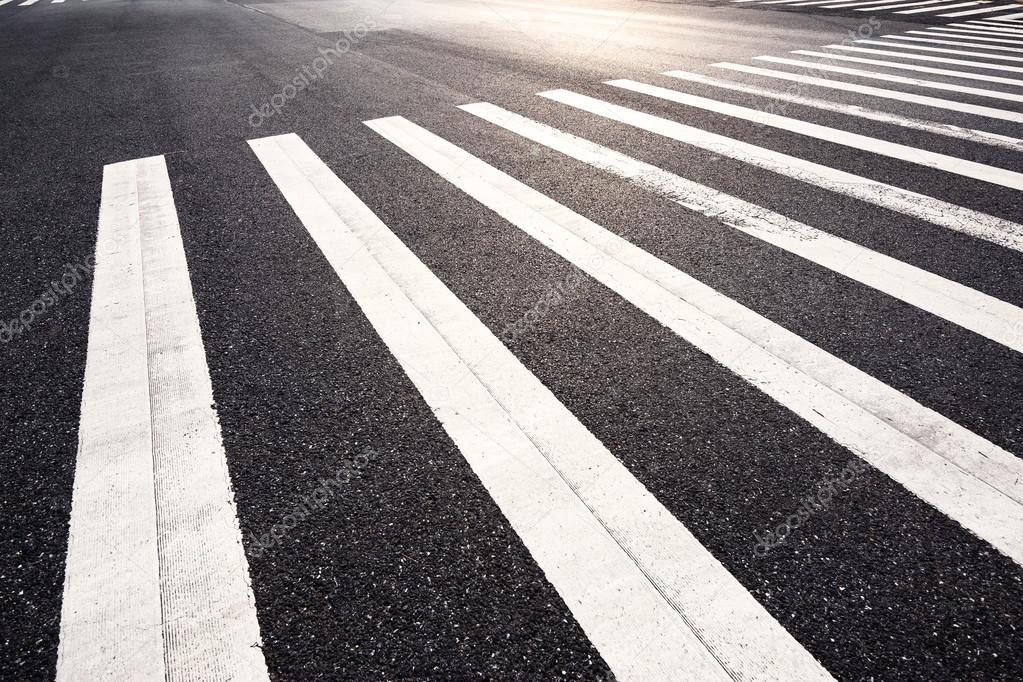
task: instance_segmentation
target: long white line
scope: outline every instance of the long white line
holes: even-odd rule
[[[966,25],[987,27],[1013,31],[1020,29],[1020,24],[1014,22],[1010,23],[990,20],[969,20]]]
[[[864,9],[859,11],[871,11],[878,8],[874,6],[888,4],[893,0],[872,0],[869,2],[845,2],[838,4],[834,4],[834,0],[832,0],[832,4],[827,4],[821,7],[827,9],[838,8],[861,7],[865,8],[869,7],[869,9]],[[925,0],[928,4],[941,2],[945,2],[947,0]]]
[[[721,114],[828,142],[965,177],[1023,191],[1023,173],[997,167],[843,130],[699,96],[671,89],[627,79],[616,79],[604,83],[620,88],[696,108]]]
[[[865,12],[881,10],[900,9],[906,7],[912,7],[935,4],[944,0],[926,0],[922,2],[917,2],[890,4],[883,5],[871,8],[860,8],[855,11]]]
[[[0,6],[2,6],[14,1],[15,0],[0,0]]]
[[[1014,86],[1023,86],[1023,80],[957,70],[898,62],[830,53],[818,52],[810,50],[795,50],[792,54],[817,57],[823,59],[881,66],[900,70],[939,75],[945,75],[964,79],[1003,84]],[[786,60],[778,63],[786,63],[806,67],[816,67],[817,63],[795,60]],[[782,58],[762,56],[755,59],[767,61],[776,61]]]
[[[1004,61],[1023,62],[1023,57],[1016,57],[1005,55],[999,55],[988,53],[932,47],[917,45],[909,45],[876,40],[865,39],[852,41],[858,44],[866,44],[897,48],[966,56],[973,56]],[[913,59],[918,57],[910,55]]]
[[[958,22],[946,24],[947,26],[973,29],[984,34],[992,33],[997,34],[1016,34],[1023,33],[1023,29],[1019,29],[1013,26],[1005,26],[998,24],[990,24],[973,21],[962,23]]]
[[[1023,563],[1023,461],[781,327],[596,224],[410,122],[398,117],[373,122],[374,129],[463,191],[624,298],[706,354],[938,509],[1019,563]],[[792,671],[784,679],[800,679],[800,673]]]
[[[918,9],[904,10],[895,13],[897,14],[908,14],[929,13],[949,9],[974,6],[982,3],[975,1],[971,2],[964,2],[948,5],[944,5],[937,7],[930,7]]]
[[[1023,102],[1023,95],[982,88],[971,87],[941,82],[875,72],[829,64],[817,64],[784,58],[762,56],[755,58],[759,61],[766,61],[791,65],[811,67],[818,71],[834,72],[864,78],[915,86],[1014,102]],[[961,111],[1011,121],[1019,122],[1023,114],[1007,110],[985,107],[973,108],[979,106],[959,103],[959,107],[948,106]]]
[[[1023,67],[965,60],[944,57],[940,57],[872,48],[867,48],[838,44],[825,45],[824,48],[857,52],[860,53],[899,57],[899,58],[936,63],[951,64],[976,67],[991,70],[1018,73],[1023,73]],[[795,50],[794,54],[812,54],[807,50]]]
[[[590,165],[618,176],[686,207],[764,241],[984,336],[1023,353],[1023,311],[1016,306],[822,231],[738,198],[686,179],[584,139],[544,125],[487,103],[460,106],[460,108],[481,118]]]
[[[975,26],[967,24],[949,24],[939,29],[943,32],[955,32],[958,34],[969,34],[972,36],[994,36],[1006,38],[1014,38],[1018,39],[1023,38],[1023,31],[1018,32],[1014,32],[1007,30],[980,30]]]
[[[960,40],[952,40],[936,38],[923,38],[914,36],[902,35],[886,35],[882,38],[900,40],[914,42],[919,42],[967,47],[974,47],[992,50],[1015,52],[1023,52],[1023,49],[996,45],[989,45],[982,43],[962,42],[962,40],[970,40],[970,38],[964,38],[960,36],[946,36],[949,38],[960,38]]]
[[[794,3],[789,6],[796,7],[811,6],[829,4],[834,2],[834,0],[813,0],[811,1]],[[888,0],[875,0],[878,2],[890,1]]]
[[[1023,123],[1023,114],[950,100],[828,79],[788,72],[728,63],[717,63],[712,66],[773,78],[833,89],[879,97],[928,106]],[[1019,139],[930,122],[929,127],[911,126],[942,134],[951,134],[960,138],[965,130],[967,139],[996,144],[1022,152]],[[850,115],[859,115],[861,108],[835,103],[833,107],[847,110]],[[926,87],[928,81],[912,82],[919,80],[907,78],[894,81]],[[902,117],[894,114],[886,114],[894,124],[903,125],[897,122]],[[857,76],[856,69],[837,68]],[[783,63],[799,62],[797,60],[787,60]],[[862,72],[869,75],[873,72]],[[672,71],[666,75],[674,75]]]
[[[951,13],[938,15],[944,17],[958,17],[974,15],[1006,10],[1011,9],[1015,9],[1020,6],[1016,4],[1014,5],[1003,5],[995,7],[989,7]]]
[[[725,569],[411,251],[294,134],[250,141],[250,145],[366,316],[418,390],[619,680],[731,679],[780,680],[788,673],[811,679],[831,679],[826,672]],[[388,121],[368,122],[373,129],[386,135]]]
[[[250,583],[219,426],[174,203],[163,156],[106,165],[101,200],[97,252],[66,567],[56,677],[60,681],[95,679],[268,679]]]
[[[39,0],[25,0],[22,2],[17,6],[27,6],[34,5]]]
[[[908,31],[909,34],[946,38],[953,38],[961,40],[968,40],[997,43],[1011,45],[1023,45],[1023,36],[1013,37],[991,37],[992,34],[988,34],[979,32],[950,28],[943,29],[930,29],[926,31]],[[966,34],[976,34],[980,33],[980,35],[963,35]]]
[[[731,158],[844,195],[1004,246],[1019,251],[1023,251],[1023,225],[1018,224],[924,195],[738,140],[565,90],[555,90],[540,94],[547,98],[687,144]]]
[[[993,18],[989,18],[978,20],[969,20],[989,24],[1006,26],[1017,27],[1023,24],[1020,19],[1023,19],[1023,12],[1020,13]]]

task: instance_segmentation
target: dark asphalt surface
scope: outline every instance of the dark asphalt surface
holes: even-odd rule
[[[1023,457],[1023,358],[1020,354],[461,112],[454,105],[487,100],[1022,306],[1023,255],[538,98],[542,89],[570,89],[1021,222],[1023,203],[1019,192],[612,88],[600,81],[628,77],[760,109],[764,101],[657,75],[675,67],[721,77],[709,64],[837,43],[866,22],[862,13],[771,12],[704,3],[601,2],[598,9],[631,13],[628,18],[552,25],[523,2],[470,7],[466,2],[335,0],[242,4],[209,0],[69,0],[63,5],[0,6],[0,320],[16,318],[62,271],[93,252],[103,164],[166,154],[247,549],[268,667],[276,679],[603,679],[608,668],[245,144],[245,140],[295,131],[479,318],[498,334],[572,274],[572,267],[363,126],[364,119],[403,115],[1004,448]],[[766,558],[753,555],[754,535],[786,518],[819,481],[835,476],[854,456],[596,282],[583,283],[510,348],[836,678],[848,680],[1011,680],[1023,677],[1023,570],[881,473],[871,470]],[[55,667],[91,287],[87,278],[24,333],[0,345],[0,679],[50,679]],[[791,105],[786,115],[1020,171],[1019,154]],[[369,458],[344,493],[258,557],[251,546],[327,476],[362,454]],[[310,88],[256,128],[248,118],[338,37],[372,27]],[[894,103],[900,113],[1019,137],[1019,125]],[[880,106],[865,97],[810,88],[809,93],[853,105]],[[906,91],[988,105],[982,98],[899,86]],[[882,33],[911,27],[884,19]],[[738,73],[733,80],[781,88]]]

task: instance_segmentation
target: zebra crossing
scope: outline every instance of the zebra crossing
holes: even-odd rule
[[[960,20],[973,17],[1023,25],[1023,5],[1017,2],[1008,2],[1001,0],[818,0],[729,0],[733,4],[741,6],[779,10],[850,12],[866,12],[873,15],[886,14],[895,19],[909,20],[920,17],[930,20],[937,18]]]
[[[618,680],[832,679],[832,673],[638,478],[440,277],[299,134],[251,138],[247,145],[276,189],[304,229]],[[86,372],[56,675],[61,680],[91,679],[130,672],[153,678],[241,675],[245,679],[271,678],[256,618],[258,612],[221,436],[187,256],[165,156],[109,164],[104,170]],[[677,69],[659,74],[674,81],[672,88],[632,79],[612,79],[605,99],[562,88],[538,92],[537,97],[566,116],[598,117],[611,125],[718,155],[804,185],[808,191],[847,198],[1015,252],[1023,252],[1023,224],[1003,217],[682,122],[686,111],[697,110],[1015,192],[1023,191],[1023,174],[1015,170],[896,141],[902,130],[1019,154],[1023,139],[984,129],[992,123],[1022,124],[1023,79],[990,73],[1019,73],[1010,24],[970,21],[791,52],[801,59],[759,54],[751,64],[715,62],[712,75]],[[382,147],[413,158],[421,172],[442,180],[809,425],[1016,565],[1023,566],[1023,461],[1019,456],[661,258],[408,118],[391,116],[363,121]],[[450,116],[476,119],[668,201],[1018,354],[1023,352],[1023,309],[1005,300],[752,202],[494,103],[476,102],[452,109]],[[844,127],[824,126],[788,113],[787,104],[844,116]],[[614,102],[617,92],[678,109],[671,117]],[[763,107],[743,106],[686,91],[697,84],[715,92],[743,94]],[[911,103],[935,118],[893,112],[895,103]],[[941,122],[945,111],[970,118],[970,127]],[[869,124],[889,130],[889,138],[854,131]],[[870,108],[842,102],[845,93],[870,99]],[[94,636],[96,622],[114,623],[106,638]],[[810,90],[777,89],[779,81]],[[111,559],[132,555],[131,566]]]
[[[0,6],[8,5],[12,8],[17,7],[29,7],[34,5],[57,4],[64,4],[68,0],[0,0]],[[76,1],[87,2],[88,0],[78,0]],[[70,2],[75,2],[76,0],[72,0]]]

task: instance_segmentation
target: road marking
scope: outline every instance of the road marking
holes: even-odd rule
[[[717,63],[712,66],[821,87],[863,94],[961,112],[1023,123],[1023,114],[950,100],[828,79],[787,72],[729,63]],[[990,133],[923,121],[909,126],[943,134],[948,134],[972,141],[1005,146],[1016,151],[1023,151],[1019,144],[1020,140]],[[866,116],[866,111],[859,107],[835,103],[830,105],[835,110],[857,116]],[[915,121],[893,114],[878,112],[882,116],[887,117],[889,122],[902,125],[899,121]],[[926,87],[929,82],[911,78],[891,77],[900,78],[899,82]],[[857,69],[846,69],[841,72],[857,72]],[[820,101],[812,98],[801,98],[811,102]],[[862,72],[854,75],[871,74],[873,72]],[[666,72],[668,76],[675,72]]]
[[[937,81],[888,74],[828,64],[817,64],[784,58],[778,58],[760,55],[756,60],[783,64],[813,67],[815,70],[839,73],[865,78],[897,83],[919,87],[979,96],[1013,102],[1023,102],[1023,95],[981,88],[951,84]],[[999,119],[1018,122],[1023,118],[1023,114],[1006,110],[939,99],[938,102],[949,102],[944,108]],[[909,93],[903,93],[910,97],[927,97],[925,96],[914,96]],[[907,98],[905,101],[914,101]]]
[[[650,132],[844,195],[1019,251],[1023,251],[1023,225],[1018,224],[937,199],[850,173],[720,135],[566,90],[555,90],[539,94],[549,99]]]
[[[959,55],[980,57],[1005,61],[1023,62],[1023,57],[1015,57],[1011,56],[944,48],[930,47],[918,45],[908,45],[868,39],[869,40],[854,40],[853,42],[859,44],[867,44],[898,48]],[[913,58],[918,58],[914,55],[907,55]]]
[[[855,11],[867,12],[881,10],[898,9],[906,7],[911,7],[935,4],[944,0],[926,0],[923,2],[913,2],[907,3],[889,4],[871,8],[860,8]]]
[[[25,0],[22,2],[17,6],[27,6],[34,5],[39,0]]]
[[[1023,173],[984,164],[923,149],[767,112],[740,106],[671,89],[627,79],[604,81],[608,85],[672,102],[721,114],[828,142],[965,177],[1023,191]]]
[[[237,517],[178,222],[164,158],[159,156],[109,165],[104,168],[94,284],[65,577],[56,680],[113,679],[268,679]]]
[[[963,71],[866,58],[847,55],[819,52],[807,50],[795,50],[792,54],[817,57],[823,59],[881,66],[915,72],[950,76],[965,79],[1016,86],[1023,86],[1023,80]],[[807,67],[820,68],[818,63],[765,56],[761,56],[754,59]]]
[[[927,13],[957,8],[973,6],[980,4],[980,2],[972,1],[974,2],[965,2],[948,5],[944,5],[937,7],[930,7],[908,10],[904,10],[894,13],[899,14],[910,14]]]
[[[479,103],[458,107],[512,132],[636,184],[645,189],[775,246],[857,281],[1004,345],[1018,352],[1023,352],[1023,341],[1016,330],[1023,328],[1023,309],[934,274],[840,238],[738,198],[686,179],[589,141],[528,119],[491,104]]]
[[[969,20],[966,25],[1003,29],[1013,31],[1020,30],[1021,25],[1015,22],[1011,23],[989,20]]]
[[[953,23],[945,26],[941,30],[946,32],[953,31],[960,33],[966,33],[975,35],[990,36],[996,36],[1018,38],[1023,38],[1023,31],[1015,32],[1007,29],[1003,30],[990,30],[968,24]]]
[[[2,6],[14,1],[15,0],[0,0],[0,6]]]
[[[988,63],[944,57],[940,57],[872,48],[866,48],[837,44],[825,45],[824,49],[832,49],[850,51],[861,53],[882,55],[927,62],[971,66],[991,70],[1019,73],[1023,73],[1023,67]],[[793,54],[821,54],[803,50],[795,50]]]
[[[1010,9],[1015,9],[1019,7],[1018,3],[1011,5],[1004,5],[993,7],[989,7],[970,10],[938,15],[944,17],[957,17],[988,13]]]
[[[868,9],[860,10],[861,11],[871,11],[878,8],[876,6],[892,2],[892,0],[872,0],[869,2],[846,2],[838,4],[834,4],[834,0],[832,0],[832,4],[827,4],[822,7],[826,9],[839,8],[845,8],[868,7]],[[945,2],[947,0],[925,0],[929,3]]]
[[[800,678],[831,679],[826,672],[700,544],[426,266],[364,205],[296,135],[286,135],[249,141],[252,148],[375,329],[433,411],[618,679],[777,679],[792,667]],[[399,134],[387,118],[366,123],[382,135]]]
[[[372,127],[445,179],[658,321],[676,334],[959,523],[1020,564],[1023,560],[1023,461],[682,272],[645,251],[414,124],[398,117],[375,121]],[[783,679],[801,679],[801,673],[786,670]]]
[[[961,42],[970,38],[964,38],[960,36],[946,36],[950,38],[960,38],[961,40],[948,40],[936,38],[924,38],[912,36],[886,35],[882,38],[917,42],[979,48],[1015,52],[1023,52],[1023,49],[1017,48],[994,45],[988,45],[981,43]]]
[[[909,31],[910,34],[947,38],[954,38],[964,40],[973,40],[985,42],[991,42],[1012,45],[1023,45],[1023,36],[1018,36],[990,37],[992,34],[982,32],[952,28],[945,28],[940,30],[934,29],[930,29],[926,31]],[[980,34],[978,35],[962,35],[964,34]]]
[[[65,2],[65,0],[51,0],[51,4],[60,4]]]

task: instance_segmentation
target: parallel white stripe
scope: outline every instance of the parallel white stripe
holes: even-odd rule
[[[463,191],[612,290],[694,346],[938,509],[1019,563],[1023,563],[1023,461],[781,327],[623,239],[414,124],[397,117],[373,122],[376,130]],[[802,679],[799,671],[786,671],[784,679]]]
[[[465,111],[592,166],[614,174],[690,209],[903,301],[1023,353],[1023,337],[1016,330],[1023,329],[1023,309],[916,267],[819,230],[738,198],[686,179],[589,141],[530,120],[490,104],[461,105]]]
[[[1002,11],[1016,9],[1020,5],[1004,5],[993,7],[983,8],[938,15],[944,17],[957,17]]]
[[[97,254],[70,525],[56,677],[60,681],[95,679],[268,679],[246,561],[241,538],[179,226],[163,156],[105,166],[101,202]]]
[[[1023,36],[1013,37],[993,37],[989,34],[975,31],[971,31],[951,28],[939,29],[930,29],[926,31],[907,31],[911,34],[945,38],[954,38],[962,40],[968,40],[997,43],[1011,45],[1023,45]],[[971,35],[979,33],[981,35]]]
[[[967,24],[960,24],[960,22],[952,22],[952,24],[946,24],[941,29],[947,29],[950,27],[961,29],[970,29],[970,33],[976,33],[985,36],[989,35],[1000,36],[1017,36],[1023,33],[1023,30],[1018,31],[1009,27],[991,26],[987,26],[983,24],[973,24],[973,22],[967,22]]]
[[[939,75],[945,75],[958,78],[1017,86],[1023,86],[1023,80],[956,70],[875,59],[838,54],[818,52],[809,50],[795,50],[792,54],[811,56],[829,60],[881,66],[894,69]],[[804,67],[817,67],[818,63],[764,56],[754,58],[765,61],[774,61]]]
[[[837,144],[957,175],[1023,191],[1023,174],[1009,170],[860,134],[699,96],[628,79],[616,79],[604,83],[620,88],[696,108],[721,114],[828,142]]]
[[[834,0],[811,0],[813,1],[795,3],[790,6],[794,7],[798,7],[820,5],[829,4],[834,2]],[[878,2],[887,1],[889,0],[876,0]]]
[[[992,28],[1012,30],[1017,30],[1021,25],[1013,21],[1013,23],[989,20],[969,20],[966,25],[988,27]]]
[[[1007,24],[1018,24],[1023,23],[1023,12],[1013,14],[1009,15],[1004,15],[997,18],[1000,21]],[[1019,4],[1015,5],[1018,9]]]
[[[1016,73],[1023,73],[1023,67],[972,61],[945,57],[940,57],[872,48],[867,48],[837,44],[825,45],[824,48],[887,56],[891,56],[918,61],[969,66],[990,70],[1002,71]],[[803,50],[795,50],[794,54],[811,54],[811,52]]]
[[[1015,122],[1023,122],[1023,114],[1010,111],[944,99],[834,80],[786,72],[732,64],[713,64],[721,67],[739,71],[827,88],[886,98],[906,102]],[[828,69],[822,65],[819,71],[829,71],[870,78],[880,75],[882,80],[926,87],[935,82],[864,71],[838,66]],[[783,58],[766,58],[758,57],[757,60],[791,64],[810,64]],[[937,83],[938,89],[944,89],[967,93],[971,90],[981,90],[962,86],[941,87],[947,84]],[[1017,139],[995,135],[994,139],[1009,143],[1014,147]],[[970,131],[982,137],[988,137],[994,134],[979,131]],[[949,126],[940,126],[947,130]],[[954,126],[957,130],[964,130]]]
[[[647,114],[601,100],[564,90],[555,90],[539,94],[547,98],[696,147],[847,196],[982,239],[1019,251],[1023,251],[1023,225],[1018,224],[937,199],[860,176],[673,121]]]
[[[1023,52],[1023,49],[996,45],[988,45],[983,43],[963,42],[961,40],[972,40],[969,38],[964,38],[960,36],[946,36],[949,38],[960,38],[960,40],[951,40],[936,38],[924,38],[913,36],[886,35],[882,38],[915,42],[919,42],[967,47],[974,47],[992,50],[1015,52]]]
[[[34,4],[39,1],[37,0],[25,0],[18,5],[19,6],[29,6]]]
[[[949,9],[973,6],[980,4],[980,2],[972,1],[974,2],[964,2],[948,5],[944,5],[937,7],[930,7],[918,9],[904,10],[895,13],[898,14],[908,14],[929,13]]]
[[[871,11],[877,8],[873,6],[882,5],[892,2],[892,0],[872,0],[869,2],[844,2],[840,4],[834,4],[834,0],[832,0],[832,4],[823,5],[823,8],[837,8],[860,7],[870,7],[870,9],[864,9],[859,11]],[[925,0],[930,4],[941,2],[945,2],[947,0]]]
[[[867,12],[881,10],[900,9],[906,7],[912,7],[935,4],[944,1],[942,0],[926,0],[922,2],[915,2],[905,3],[905,2],[894,4],[888,4],[872,8],[860,8],[855,11]]]
[[[65,0],[51,0],[51,4],[60,4],[65,2]]]
[[[14,1],[15,0],[0,0],[0,6],[2,6]]]
[[[294,134],[250,141],[250,145],[366,316],[431,408],[619,680],[730,679],[781,680],[792,669],[811,679],[831,679],[826,672],[700,544],[417,257]],[[385,136],[392,127],[387,119],[366,123]]]
[[[858,44],[867,44],[930,52],[980,57],[1004,61],[1023,62],[1023,57],[1016,57],[1005,55],[999,55],[988,53],[932,47],[917,45],[909,45],[875,40],[865,39],[852,41]],[[919,58],[913,55],[912,58]]]

